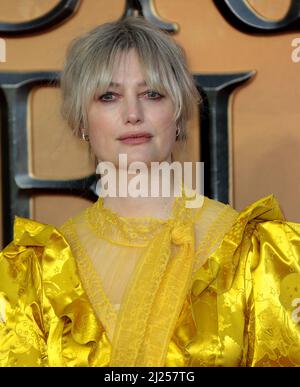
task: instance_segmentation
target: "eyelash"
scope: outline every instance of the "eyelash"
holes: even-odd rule
[[[112,92],[107,91],[109,92],[107,92],[99,97],[98,99],[102,102],[107,103],[115,101],[113,99],[107,100],[103,99],[104,97],[109,96],[113,96],[116,94]],[[153,98],[148,98],[151,100],[159,100],[164,97],[164,96],[157,92],[153,90],[149,90],[143,93],[145,95],[150,93],[154,93],[157,94],[157,97]]]

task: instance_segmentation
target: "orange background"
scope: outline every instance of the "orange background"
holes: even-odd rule
[[[300,95],[300,63],[294,63],[291,58],[292,48],[291,43],[294,38],[300,37],[300,33],[285,33],[262,36],[251,35],[237,30],[229,25],[210,0],[153,0],[156,12],[163,20],[178,23],[180,30],[174,37],[186,50],[192,73],[223,73],[256,70],[256,76],[234,92],[229,109],[231,148],[231,195],[230,204],[239,211],[252,202],[271,193],[278,198],[286,218],[291,221],[300,221],[300,184],[299,180],[300,150],[299,106]],[[29,100],[29,139],[31,150],[30,168],[33,175],[42,178],[72,178],[81,177],[94,171],[94,164],[89,154],[87,144],[73,137],[59,115],[60,98],[58,90],[47,87],[34,89]],[[82,0],[76,14],[66,22],[46,32],[25,37],[6,38],[6,63],[0,63],[0,71],[50,71],[61,70],[66,48],[71,39],[100,24],[121,18],[125,7],[125,0]],[[31,198],[32,218],[42,222],[58,225],[88,205],[88,200],[68,196],[40,195]],[[1,21],[21,22],[40,16],[57,4],[59,0],[0,0]],[[248,0],[250,4],[265,18],[281,19],[290,5],[290,0]],[[199,135],[197,116],[189,124],[189,138],[186,149],[176,149],[175,158],[184,161],[199,161]]]

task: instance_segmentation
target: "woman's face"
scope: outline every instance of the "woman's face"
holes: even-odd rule
[[[109,161],[118,167],[118,160],[119,154],[127,154],[127,164],[136,161],[143,161],[149,166],[152,161],[171,161],[171,152],[175,143],[176,127],[173,117],[174,109],[171,99],[166,95],[162,96],[147,86],[135,50],[131,49],[127,52],[123,52],[115,63],[112,76],[112,82],[105,94],[96,93],[88,111],[88,132],[92,149],[98,161]],[[139,133],[146,132],[152,136],[146,141],[137,143],[122,141],[118,138],[129,132]]]

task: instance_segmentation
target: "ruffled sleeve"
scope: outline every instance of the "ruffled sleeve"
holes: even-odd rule
[[[219,247],[196,273],[192,288],[192,306],[196,332],[186,346],[186,350],[191,355],[190,365],[245,366],[300,366],[300,224],[285,221],[276,198],[272,195],[257,201],[241,212],[233,226],[225,236]]]
[[[104,330],[98,323],[82,287],[77,272],[76,265],[69,246],[62,234],[51,225],[47,225],[27,219],[16,217],[14,225],[14,240],[0,253],[0,366],[43,366],[88,365],[94,355],[100,350],[95,343],[104,344],[99,340]],[[105,363],[105,349],[103,355],[98,361]]]
[[[300,366],[300,232],[300,224],[276,221],[269,221],[258,224],[251,238],[246,277],[249,308],[247,364],[251,365],[264,366]]]

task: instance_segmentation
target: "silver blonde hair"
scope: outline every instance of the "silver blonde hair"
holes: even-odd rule
[[[68,48],[64,67],[62,71],[60,83],[62,95],[61,114],[76,135],[81,137],[81,129],[88,129],[87,113],[89,105],[95,94],[96,90],[102,94],[106,92],[112,79],[113,66],[118,54],[135,48],[145,75],[147,85],[152,89],[162,94],[167,94],[173,102],[175,114],[174,118],[177,126],[181,130],[177,140],[187,140],[186,127],[187,122],[192,116],[194,103],[201,103],[201,98],[187,65],[186,55],[182,47],[166,33],[159,29],[143,18],[131,16],[121,20],[100,25],[89,32],[73,40]]]

